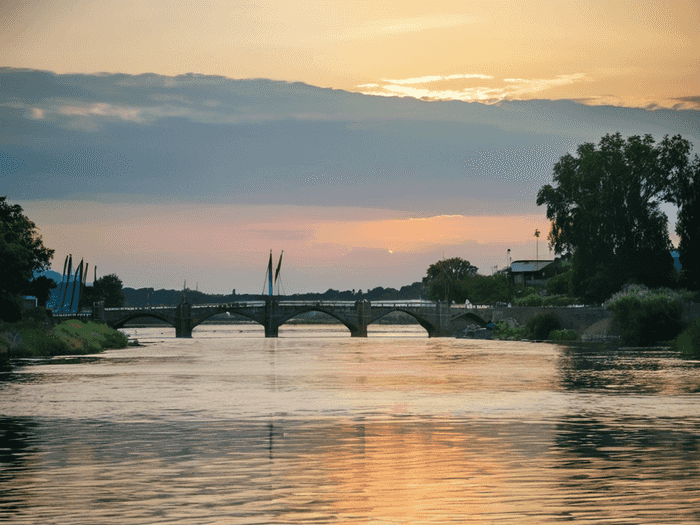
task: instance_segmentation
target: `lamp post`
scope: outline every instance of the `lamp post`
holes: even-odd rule
[[[512,292],[512,276],[511,259],[510,254],[512,249],[507,249],[507,272],[506,276],[508,280],[508,303],[511,304]]]

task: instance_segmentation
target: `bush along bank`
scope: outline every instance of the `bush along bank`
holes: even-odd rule
[[[18,357],[47,357],[61,355],[82,355],[96,353],[109,349],[117,349],[126,348],[128,341],[127,336],[105,324],[92,321],[68,320],[52,326],[48,323],[33,319],[26,319],[16,323],[0,323],[0,356],[4,356],[4,361]]]
[[[683,328],[683,317],[684,303],[689,300],[690,294],[686,291],[678,291],[662,288],[651,290],[642,285],[628,285],[604,303],[604,307],[613,313],[613,320],[619,324],[621,332],[621,343],[625,346],[648,346],[675,339]]]
[[[673,341],[672,348],[678,351],[685,356],[693,358],[700,358],[700,319],[695,319],[684,331],[679,334],[677,338]]]
[[[560,321],[552,314],[539,314],[532,318],[526,325],[515,327],[510,327],[505,321],[499,321],[496,325],[494,332],[495,339],[510,340],[520,340],[524,339],[531,340],[570,341],[579,339],[578,333],[573,330],[562,329]]]

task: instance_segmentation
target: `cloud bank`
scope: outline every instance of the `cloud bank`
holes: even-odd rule
[[[680,135],[700,145],[700,112],[588,106],[572,101],[504,101],[492,105],[454,101],[427,102],[407,97],[380,97],[265,79],[238,80],[194,74],[172,77],[149,74],[60,75],[44,71],[4,68],[0,70],[0,142],[0,188],[13,201],[22,203],[60,259],[67,253],[82,254],[107,273],[114,271],[130,286],[178,287],[185,277],[210,292],[235,288],[256,293],[260,263],[270,248],[285,249],[291,286],[299,291],[405,285],[422,278],[427,266],[442,256],[462,256],[483,269],[503,264],[505,251],[511,247],[514,258],[533,258],[535,249],[529,230],[547,231],[544,211],[535,205],[536,191],[551,180],[551,168],[559,157],[583,141],[597,141],[604,133]],[[490,81],[476,72],[392,81],[395,87],[437,86],[448,81]],[[513,79],[515,87],[528,83]]]

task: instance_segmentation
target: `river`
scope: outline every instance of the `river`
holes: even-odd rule
[[[420,326],[372,326],[368,338],[353,338],[337,325],[284,325],[277,339],[264,339],[262,328],[249,325],[205,325],[196,329],[192,339],[176,339],[168,328],[133,328],[125,331],[146,346],[26,365],[0,376],[0,520],[18,524],[90,524],[505,523],[700,523],[700,362],[681,359],[667,350],[584,349],[537,343],[428,338]]]

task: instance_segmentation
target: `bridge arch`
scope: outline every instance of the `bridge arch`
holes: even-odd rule
[[[347,319],[336,313],[331,309],[324,308],[319,305],[308,305],[300,308],[286,315],[281,318],[278,326],[281,326],[285,324],[291,319],[301,314],[311,312],[317,312],[325,314],[337,320],[347,328],[352,333],[358,332],[361,328],[356,324],[348,321]]]
[[[478,315],[472,312],[465,312],[451,318],[451,323],[452,329],[455,334],[462,333],[470,324],[474,324],[479,326],[483,328],[488,322]]]
[[[484,327],[488,322],[483,319],[479,316],[471,312],[467,312],[462,314],[452,317],[452,321],[466,320],[474,324]]]
[[[423,318],[415,312],[405,308],[399,307],[394,307],[387,311],[384,311],[377,315],[371,317],[368,321],[368,325],[375,323],[380,319],[394,312],[400,312],[408,314],[412,317],[427,331],[429,336],[432,337],[439,333],[439,327],[435,326],[432,322]]]
[[[193,329],[211,317],[225,313],[229,313],[241,316],[254,322],[264,327],[264,320],[262,320],[257,316],[248,312],[245,310],[233,307],[229,308],[223,308],[220,310],[206,313],[203,317],[198,317],[195,319],[193,321],[192,327]]]
[[[168,316],[154,312],[146,310],[142,311],[135,311],[116,321],[111,324],[112,327],[116,329],[123,328],[126,323],[134,319],[146,317],[154,318],[162,321],[166,323],[174,328],[176,328],[174,321]]]

